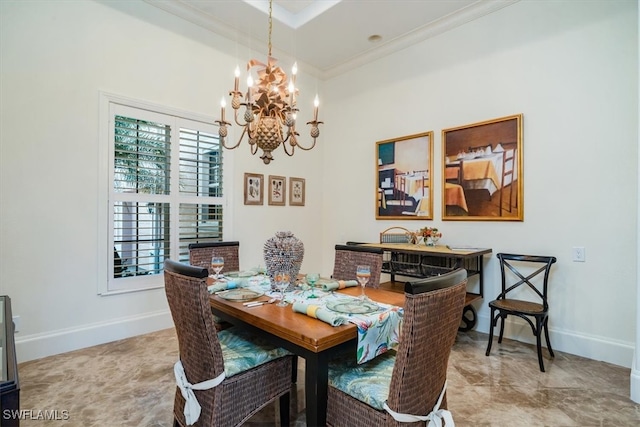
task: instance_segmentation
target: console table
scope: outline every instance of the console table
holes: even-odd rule
[[[477,322],[477,315],[472,303],[483,298],[484,279],[483,274],[483,256],[492,252],[489,248],[450,247],[445,245],[429,246],[422,244],[398,243],[360,243],[364,246],[380,248],[384,251],[382,272],[390,275],[390,282],[381,283],[380,287],[387,289],[403,292],[404,283],[395,281],[395,275],[408,277],[423,278],[445,273],[459,267],[466,268],[469,277],[478,276],[478,284],[473,290],[467,292],[460,330],[465,331],[471,330]]]
[[[18,372],[15,348],[14,335],[14,327],[11,308],[11,301],[9,297],[0,295],[0,407],[2,410],[0,413],[0,426],[5,427],[19,426],[19,417],[15,414],[19,408],[19,397],[20,389],[18,379]]]

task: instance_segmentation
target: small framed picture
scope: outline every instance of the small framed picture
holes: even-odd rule
[[[264,175],[260,174],[244,173],[244,205],[263,205],[264,177]]]
[[[305,179],[303,178],[290,177],[289,180],[289,206],[305,206]]]
[[[282,176],[275,176],[269,175],[269,194],[268,203],[269,205],[284,206],[286,201],[286,178]]]

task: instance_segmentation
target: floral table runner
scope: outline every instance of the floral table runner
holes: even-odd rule
[[[326,305],[332,301],[341,300],[351,300],[355,302],[360,301],[353,296],[337,293],[327,292],[319,290],[314,291],[315,298],[310,298],[310,290],[296,290],[285,295],[285,300],[292,303],[293,310],[319,319],[334,326],[338,326],[347,322],[355,324],[358,330],[357,363],[362,364],[392,349],[396,349],[399,343],[399,338],[403,317],[403,311],[402,307],[370,301],[379,307],[377,311],[364,314],[351,314],[332,311]]]
[[[284,299],[291,304],[294,311],[302,313],[318,319],[334,326],[342,325],[348,322],[355,324],[358,330],[357,361],[360,365],[392,349],[396,349],[399,343],[399,338],[403,317],[403,308],[373,301],[368,301],[380,307],[377,311],[364,314],[353,314],[337,312],[326,307],[328,302],[340,300],[350,300],[357,303],[358,299],[352,296],[334,292],[333,289],[342,286],[331,286],[311,289],[308,285],[296,286],[294,290],[285,292]],[[243,274],[244,277],[227,277],[209,286],[209,292],[213,293],[237,287],[247,287],[278,298],[281,294],[277,291],[272,291],[269,278],[261,274],[253,276]],[[345,286],[352,286],[355,284],[349,283]]]

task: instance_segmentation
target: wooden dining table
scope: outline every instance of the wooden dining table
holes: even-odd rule
[[[326,420],[328,377],[328,362],[332,355],[344,350],[352,350],[354,359],[356,357],[357,329],[355,324],[349,323],[334,327],[320,320],[293,311],[291,305],[279,307],[274,304],[267,304],[248,308],[240,302],[226,300],[216,295],[211,295],[210,302],[212,312],[224,320],[268,339],[273,343],[280,346],[305,359],[305,401],[306,421],[308,426],[325,426]],[[404,306],[405,294],[381,289],[366,288],[366,294],[373,301],[399,306]],[[356,296],[360,294],[360,287],[353,287],[337,291],[349,295]]]

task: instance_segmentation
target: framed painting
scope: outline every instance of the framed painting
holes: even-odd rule
[[[443,179],[442,204],[443,220],[482,220],[505,221],[523,221],[524,208],[523,201],[524,188],[523,179],[523,167],[522,114],[518,114],[458,127],[442,130],[443,156]]]
[[[264,177],[264,175],[260,174],[244,173],[244,205],[263,205]]]
[[[289,179],[289,206],[305,206],[305,179],[301,178],[291,177]]]
[[[275,176],[269,175],[269,190],[268,203],[269,205],[284,206],[286,201],[286,178],[282,176]]]
[[[391,139],[376,142],[375,164],[376,178],[375,196],[376,210],[376,219],[384,220],[389,219],[433,219],[433,178],[432,174],[433,166],[433,131]]]

